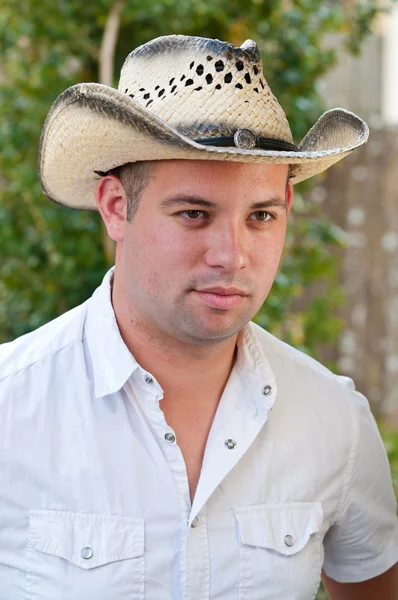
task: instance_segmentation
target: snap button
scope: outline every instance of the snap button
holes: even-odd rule
[[[84,547],[81,551],[81,557],[86,560],[90,559],[93,555],[92,549],[89,547]]]
[[[175,442],[175,436],[171,433],[166,433],[164,437],[167,442],[171,443]]]
[[[150,385],[154,383],[154,382],[153,378],[148,375],[146,375],[145,378],[145,382]]]
[[[295,542],[294,538],[290,535],[286,535],[284,538],[285,545],[289,547],[293,546]]]
[[[225,445],[228,449],[232,449],[235,448],[236,444],[236,442],[232,439],[228,439],[225,441]]]
[[[270,385],[266,385],[263,389],[262,391],[263,395],[268,396],[270,395],[272,391],[272,387]]]
[[[192,528],[196,528],[198,526],[199,522],[199,518],[196,516],[192,521],[191,526]]]

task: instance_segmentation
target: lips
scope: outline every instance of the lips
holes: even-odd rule
[[[239,305],[244,301],[248,294],[239,288],[210,287],[203,290],[194,290],[195,294],[207,305],[213,308],[219,309],[224,311]]]
[[[246,296],[248,295],[245,291],[238,288],[233,287],[229,288],[225,288],[218,286],[214,287],[210,287],[205,289],[200,290],[196,290],[197,292],[204,293],[211,293],[224,296],[233,295],[237,295]]]

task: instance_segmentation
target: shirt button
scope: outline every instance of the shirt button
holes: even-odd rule
[[[198,526],[199,522],[199,518],[196,516],[192,521],[191,526],[192,528],[196,528]]]
[[[145,382],[150,385],[152,385],[154,382],[153,378],[148,375],[146,375],[145,378]]]
[[[82,558],[87,560],[91,558],[92,558],[93,554],[92,549],[89,547],[84,547],[81,551],[81,556]]]
[[[290,535],[286,535],[284,538],[285,545],[289,547],[293,546],[295,542],[294,538]]]
[[[225,442],[225,446],[229,449],[234,449],[236,445],[236,442],[232,439],[227,439]]]
[[[268,396],[272,393],[272,387],[270,385],[266,385],[263,389],[262,391],[263,395]]]
[[[172,433],[166,433],[165,436],[164,435],[166,441],[170,443],[174,443],[176,438],[175,437]]]

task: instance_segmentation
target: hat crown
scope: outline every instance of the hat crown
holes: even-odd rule
[[[205,38],[177,35],[159,37],[143,45],[129,54],[122,68],[118,89],[139,104],[155,114],[183,134],[193,139],[201,139],[224,136],[232,136],[240,129],[250,129],[257,137],[272,138],[292,143],[292,135],[285,114],[263,77],[261,57],[255,42],[249,39],[239,48],[231,44]]]

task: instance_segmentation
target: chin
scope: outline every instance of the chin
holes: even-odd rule
[[[189,332],[189,334],[192,340],[196,340],[198,344],[217,343],[230,338],[237,334],[247,323],[247,320],[244,323],[240,322],[241,323],[227,326],[218,325],[218,326],[212,325],[214,326],[209,325],[205,326],[203,323]]]

